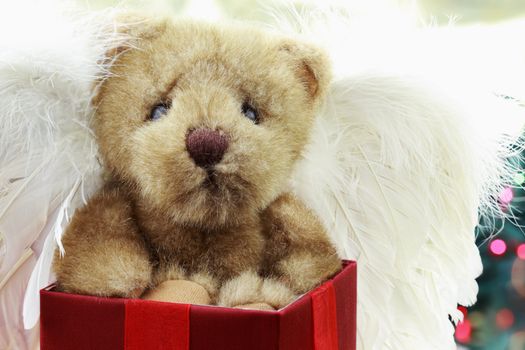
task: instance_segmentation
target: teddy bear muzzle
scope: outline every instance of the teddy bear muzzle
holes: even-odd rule
[[[228,147],[228,140],[225,134],[221,131],[208,129],[209,128],[202,128],[198,129],[190,130],[186,137],[186,148],[190,156],[198,167],[209,168],[219,163],[222,159]]]

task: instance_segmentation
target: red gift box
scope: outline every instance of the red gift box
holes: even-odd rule
[[[341,272],[332,279],[280,310],[272,311],[247,310],[221,307],[159,302],[134,299],[103,298],[54,292],[52,286],[41,290],[41,350],[93,349],[100,350],[139,350],[160,349],[183,350],[317,350],[355,350],[356,334],[356,263],[345,261]]]

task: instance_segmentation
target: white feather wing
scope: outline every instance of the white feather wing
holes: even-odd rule
[[[9,290],[15,286],[9,283],[16,274],[27,252],[38,259],[27,288],[23,311],[26,328],[32,328],[38,319],[39,310],[38,291],[52,281],[51,262],[54,250],[69,216],[101,184],[101,169],[96,156],[97,147],[90,128],[91,107],[90,103],[97,81],[106,74],[103,58],[107,50],[119,40],[109,21],[85,15],[81,17],[59,2],[22,1],[3,4],[0,9],[0,231],[4,235],[7,251],[0,269],[0,305],[19,305],[11,309],[21,313],[23,296]],[[23,331],[18,315],[2,314],[0,337],[8,342]],[[23,345],[7,343],[15,347]]]

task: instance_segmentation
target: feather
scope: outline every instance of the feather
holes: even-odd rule
[[[479,213],[488,217],[505,215],[497,202],[498,194],[516,170],[505,161],[516,152],[511,146],[514,142],[521,149],[519,135],[525,120],[524,111],[513,103],[498,97],[516,86],[511,78],[494,80],[497,61],[490,61],[495,55],[477,56],[488,51],[487,46],[472,47],[488,29],[479,32],[451,28],[418,27],[409,12],[366,13],[339,7],[327,10],[322,8],[300,13],[292,9],[274,13],[279,29],[313,42],[326,49],[334,64],[334,78],[327,99],[317,118],[310,142],[292,180],[292,188],[322,219],[342,257],[357,260],[359,268],[358,281],[358,349],[455,349],[453,323],[461,319],[457,304],[470,305],[475,302],[478,289],[475,279],[483,271],[474,233]],[[498,57],[504,66],[502,58],[516,51],[510,44]],[[516,65],[516,73],[524,70]]]
[[[26,290],[23,305],[23,317],[25,329],[32,329],[38,321],[40,308],[39,291],[49,285],[51,279],[51,267],[56,244],[59,248],[62,255],[65,253],[60,241],[62,233],[67,222],[67,212],[71,205],[71,201],[76,194],[80,186],[80,180],[78,180],[69,193],[66,198],[56,211],[56,213],[48,217],[48,225],[43,234],[46,238],[44,242],[43,248],[38,260],[29,280]]]
[[[90,102],[96,90],[96,82],[108,75],[106,52],[125,41],[111,20],[112,14],[92,14],[80,13],[62,1],[41,2],[35,1],[3,3],[0,7],[0,231],[4,236],[7,249],[0,270],[0,280],[7,280],[0,292],[0,303],[18,306],[8,309],[19,314],[1,313],[0,318],[0,335],[11,347],[24,349],[28,343],[23,343],[22,338],[31,338],[36,331],[24,333],[21,312],[24,293],[16,292],[22,283],[28,284],[23,311],[27,328],[35,325],[39,315],[38,290],[52,281],[51,263],[55,246],[60,244],[60,238],[69,215],[100,187],[102,171],[97,158],[97,145],[90,127],[90,120],[93,112]],[[35,257],[27,262],[23,269],[19,269],[17,263],[28,251]],[[28,268],[33,269],[29,283]]]

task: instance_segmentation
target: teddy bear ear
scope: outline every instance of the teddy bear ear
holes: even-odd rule
[[[96,78],[93,85],[94,93],[91,99],[91,104],[95,106],[99,104],[101,98],[100,89],[106,79],[111,76],[111,68],[122,54],[129,50],[139,47],[141,40],[152,38],[159,35],[166,30],[167,24],[167,19],[158,19],[127,11],[113,13],[108,16],[105,21],[100,40],[104,42],[104,51],[97,61],[97,65],[101,68],[100,73]]]
[[[119,12],[114,14],[112,19],[115,41],[115,45],[109,48],[105,55],[109,61],[113,61],[118,55],[125,51],[137,46],[137,41],[147,39],[158,35],[164,31],[167,23],[165,19],[160,20],[140,14],[132,12]]]
[[[316,100],[324,95],[331,77],[330,63],[327,55],[321,49],[311,45],[303,43],[291,41],[285,41],[278,48],[292,59],[296,73],[301,80],[307,92],[312,99]]]

